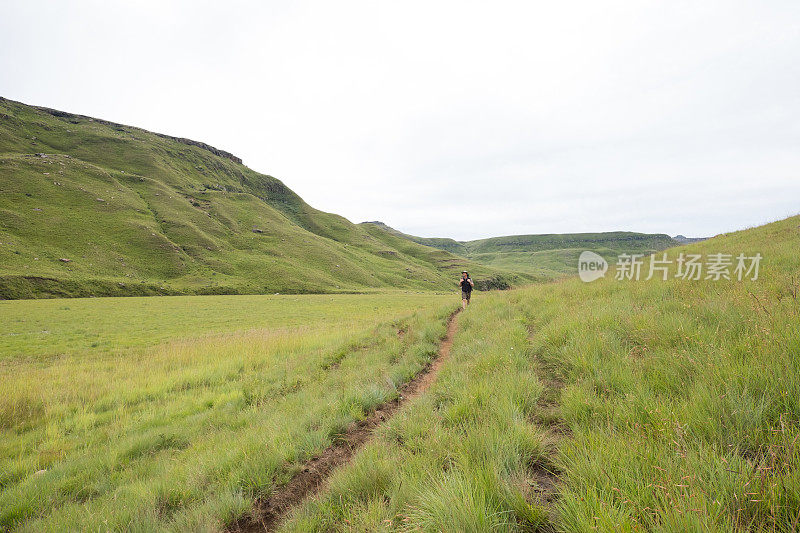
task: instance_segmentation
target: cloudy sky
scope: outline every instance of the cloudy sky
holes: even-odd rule
[[[47,106],[200,140],[237,154],[250,168],[279,177],[313,206],[343,215],[353,221],[380,220],[411,234],[469,239],[502,234],[626,230],[705,236],[775,220],[800,211],[800,1],[542,1],[264,2],[0,0],[0,95],[32,104]]]

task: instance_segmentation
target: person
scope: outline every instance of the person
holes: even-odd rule
[[[462,271],[462,275],[459,284],[461,288],[462,294],[462,308],[465,310],[470,301],[471,293],[474,287],[474,282],[470,277],[467,271]]]

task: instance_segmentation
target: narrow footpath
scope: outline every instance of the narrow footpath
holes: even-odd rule
[[[365,418],[354,423],[326,449],[306,462],[301,470],[284,485],[277,488],[268,498],[256,501],[250,515],[245,516],[229,526],[227,531],[243,533],[273,531],[281,524],[290,511],[306,499],[320,492],[324,487],[326,481],[335,469],[348,463],[359,449],[371,439],[375,429],[385,423],[401,408],[425,392],[435,381],[443,363],[449,356],[457,326],[459,309],[449,316],[445,338],[440,343],[437,357],[400,388],[398,397],[380,405]]]

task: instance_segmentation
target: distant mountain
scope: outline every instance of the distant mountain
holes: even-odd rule
[[[466,241],[458,241],[447,238],[427,238],[408,235],[377,221],[362,223],[374,226],[417,243],[447,251],[485,265],[528,274],[538,279],[548,279],[576,273],[579,254],[585,250],[591,250],[614,262],[618,255],[624,253],[650,253],[681,244],[666,234],[653,234],[630,232],[547,234],[517,235]]]
[[[696,242],[700,242],[708,239],[709,237],[690,238],[683,235],[677,235],[672,239],[681,244],[688,244]]]
[[[502,280],[505,285],[526,280],[522,277],[399,237],[395,233],[351,223],[343,217],[314,209],[278,179],[248,169],[237,156],[201,142],[156,133],[95,118],[24,104],[0,98],[0,298],[199,293],[285,293],[363,291],[373,289],[453,289],[455,276],[466,267],[483,280]]]

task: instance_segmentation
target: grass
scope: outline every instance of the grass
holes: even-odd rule
[[[0,309],[20,335],[5,336],[0,359],[0,528],[39,531],[102,529],[138,531],[175,530],[214,530],[248,510],[254,497],[267,494],[309,457],[329,445],[336,433],[378,404],[396,395],[396,387],[414,375],[435,353],[448,315],[456,305],[445,296],[396,294],[276,297],[188,297],[5,302]],[[92,346],[96,338],[107,339],[101,346]],[[40,334],[44,325],[53,335]]]
[[[429,531],[512,531],[534,528],[543,523],[545,515],[541,508],[526,501],[528,469],[545,458],[547,438],[532,422],[543,387],[536,374],[536,367],[527,350],[527,329],[514,315],[506,300],[495,298],[478,298],[469,310],[461,315],[459,328],[450,358],[429,392],[381,428],[377,438],[358,454],[354,462],[334,475],[326,492],[299,509],[283,528],[288,531],[369,531],[419,529]]]
[[[335,473],[327,490],[298,509],[284,526],[286,530],[391,531],[520,531],[542,529],[572,531],[794,531],[800,522],[800,305],[797,299],[800,288],[800,216],[670,251],[672,258],[681,252],[762,254],[765,258],[757,281],[616,281],[610,277],[587,285],[575,279],[480,297],[461,318],[452,357],[430,392],[388,424],[349,466]],[[557,499],[548,505],[530,493],[542,470],[558,473]]]
[[[764,258],[758,280],[684,280],[616,281],[612,274],[590,284],[574,279],[476,296],[461,321],[450,356],[432,387],[386,422],[348,464],[334,472],[322,492],[293,510],[282,526],[285,531],[792,531],[800,521],[800,335],[799,216],[672,250],[668,254],[761,253]],[[249,511],[254,498],[267,496],[349,424],[389,397],[433,356],[455,303],[447,296],[394,294],[378,295],[221,297],[4,302],[0,309],[20,335],[5,336],[0,367],[0,525],[25,531],[102,529],[195,531],[218,530]],[[97,337],[83,337],[91,317],[103,316],[96,328],[110,344],[92,347]],[[114,329],[128,313],[143,323]],[[71,318],[60,308],[79,303]],[[554,500],[541,496],[555,483]],[[48,326],[63,340],[41,333]]]
[[[0,301],[0,314],[3,318],[3,328],[0,332],[0,361],[17,358],[39,359],[67,355],[91,355],[114,351],[123,353],[127,350],[183,338],[192,338],[253,330],[290,331],[317,328],[328,328],[328,320],[345,329],[359,328],[373,318],[412,313],[415,308],[426,308],[443,300],[441,294],[396,292],[379,295],[269,295],[180,296],[165,298],[90,298]]]
[[[625,530],[789,531],[797,527],[800,510],[800,455],[796,447],[800,417],[800,332],[798,325],[798,216],[766,226],[739,232],[676,250],[673,255],[685,250],[703,254],[760,252],[765,257],[759,280],[754,282],[718,281],[603,282],[587,286],[574,282],[531,292],[525,307],[534,332],[532,350],[561,369],[566,385],[561,396],[561,414],[574,435],[562,448],[559,460],[565,474],[558,515],[565,530],[580,530],[590,528]]]
[[[335,293],[398,288],[421,290],[448,290],[462,268],[469,268],[479,278],[503,274],[513,281],[521,278],[388,233],[354,224],[342,217],[313,209],[278,179],[255,172],[240,163],[203,148],[139,129],[81,116],[45,110],[0,98],[0,275],[0,299],[52,297],[191,294]]]

